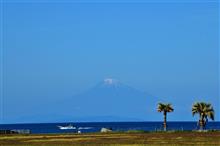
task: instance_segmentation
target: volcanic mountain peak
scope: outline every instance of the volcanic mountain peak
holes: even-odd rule
[[[104,84],[107,85],[115,85],[119,84],[119,81],[115,79],[110,78],[106,78],[105,80],[104,78]]]
[[[102,88],[107,89],[113,89],[124,88],[128,88],[126,84],[124,84],[118,80],[113,78],[106,78],[104,79],[95,86],[95,89],[104,89]]]

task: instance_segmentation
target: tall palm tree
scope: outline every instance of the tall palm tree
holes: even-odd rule
[[[164,124],[163,122],[164,131],[168,130],[167,129],[167,113],[169,112],[173,112],[174,110],[171,104],[159,103],[158,104],[157,111],[159,112],[163,112],[164,118]]]
[[[193,104],[192,109],[192,113],[194,117],[195,114],[199,114],[199,123],[198,121],[200,128],[200,130],[203,130],[206,125],[207,121],[208,123],[208,118],[211,118],[209,119],[214,120],[214,110],[211,104],[209,103],[201,102],[197,102]]]

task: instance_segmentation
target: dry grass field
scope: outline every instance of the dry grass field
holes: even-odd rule
[[[51,134],[31,135],[33,134],[27,135],[0,135],[0,145],[3,146],[220,146],[220,132],[156,132],[150,133],[109,133],[101,134],[103,133],[80,134]]]

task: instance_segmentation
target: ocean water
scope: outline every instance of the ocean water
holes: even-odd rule
[[[95,132],[99,132],[103,127],[106,128],[110,128],[114,131],[118,131],[139,130],[144,130],[149,131],[162,130],[163,127],[162,122],[84,122],[78,123],[71,122],[67,123],[48,123],[20,124],[0,124],[0,130],[14,130],[29,129],[33,134],[48,133],[76,133],[77,131],[81,131],[81,133]],[[194,130],[198,129],[197,122],[168,122],[168,130]],[[211,129],[220,130],[220,122],[209,122],[206,127],[206,129]],[[70,124],[77,128],[75,129],[70,129],[62,130],[57,126],[67,126]]]

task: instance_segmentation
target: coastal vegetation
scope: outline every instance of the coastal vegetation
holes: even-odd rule
[[[201,102],[197,102],[193,104],[192,111],[193,117],[195,114],[199,114],[199,118],[198,125],[200,126],[200,130],[204,130],[205,127],[208,121],[208,117],[209,118],[212,120],[214,120],[214,110],[211,104],[209,103]]]
[[[158,112],[163,112],[164,119],[163,126],[165,132],[167,129],[167,113],[171,112],[175,111],[174,110],[171,104],[159,103],[157,109]]]
[[[199,115],[199,119],[198,124],[200,128],[200,130],[204,130],[208,121],[208,119],[214,120],[214,109],[210,103],[202,102],[197,102],[193,104],[192,109],[192,114],[194,117],[197,113]],[[162,103],[158,103],[157,110],[159,112],[163,112],[164,119],[163,124],[164,131],[167,131],[167,113],[172,112],[174,111],[174,107],[173,109],[172,104]]]

